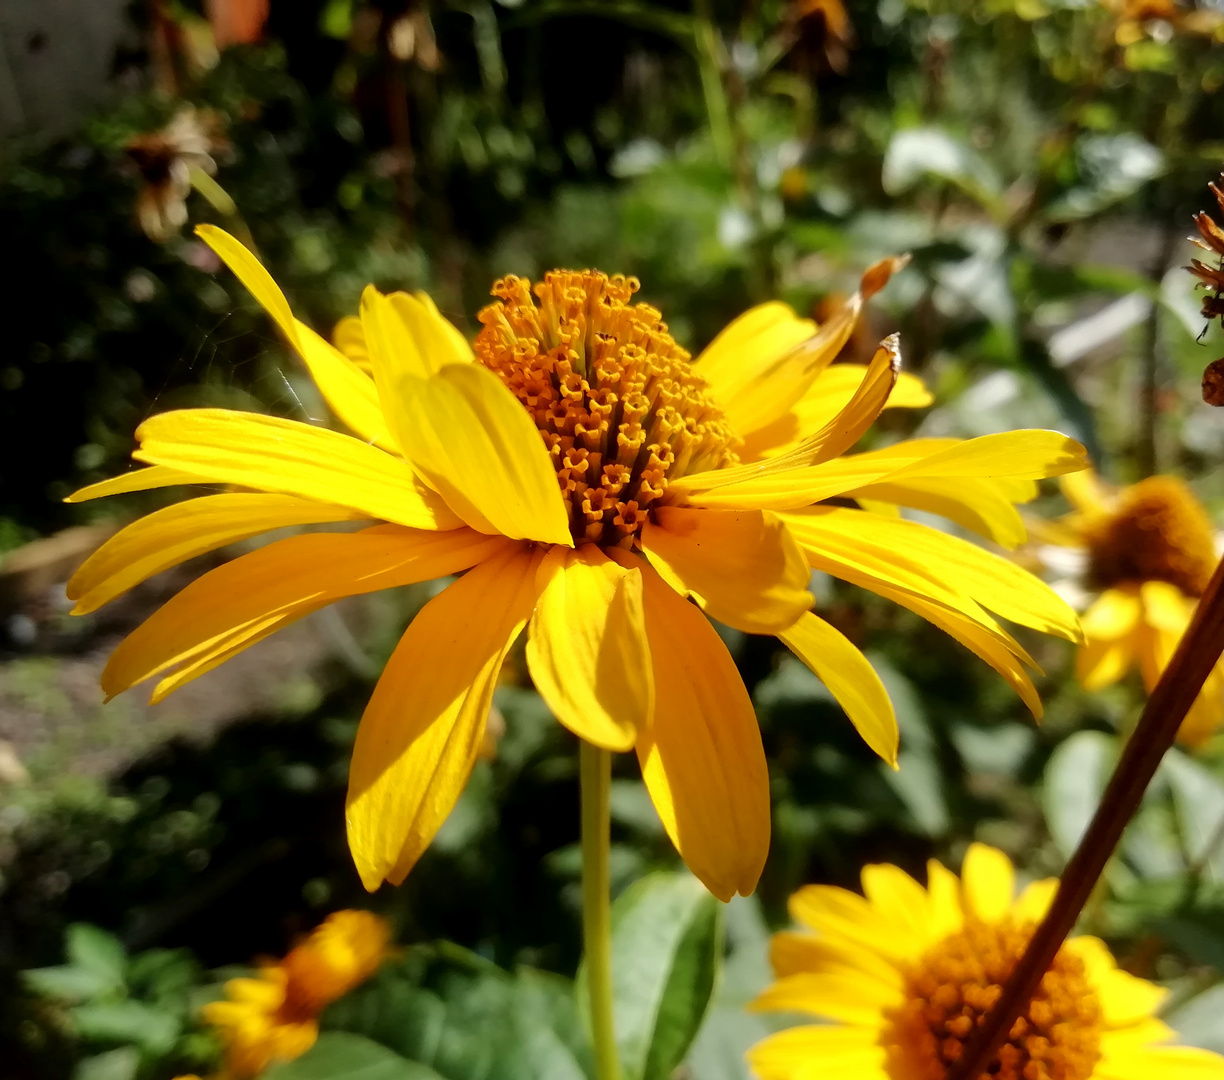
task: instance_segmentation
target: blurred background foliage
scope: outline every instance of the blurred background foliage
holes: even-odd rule
[[[937,394],[931,410],[887,413],[873,437],[976,435],[1018,426],[1055,426],[1083,439],[1108,478],[1124,483],[1161,470],[1187,476],[1212,511],[1224,510],[1224,426],[1198,399],[1198,374],[1222,349],[1218,327],[1203,334],[1183,239],[1224,157],[1222,12],[1160,0],[637,0],[305,0],[271,3],[134,3],[105,96],[61,131],[11,130],[0,163],[0,228],[10,260],[0,380],[0,688],[0,1071],[4,1076],[128,1080],[210,1068],[217,1048],[193,1018],[228,966],[282,950],[335,907],[373,905],[412,948],[324,1019],[336,1032],[290,1080],[365,1055],[370,1077],[581,1076],[588,1065],[569,986],[579,961],[576,749],[531,689],[521,657],[509,664],[487,753],[451,820],[404,887],[364,897],[343,846],[342,805],[348,754],[368,687],[427,588],[341,605],[281,648],[212,672],[180,706],[101,701],[95,676],[114,642],[175,586],[150,582],[110,612],[69,620],[61,598],[65,573],[106,530],[165,501],[147,493],[74,507],[60,501],[74,487],[124,470],[139,420],[160,409],[211,403],[321,421],[326,409],[264,315],[189,230],[210,220],[249,236],[302,317],[323,332],[355,308],[363,284],[425,290],[469,334],[494,278],[580,264],[637,275],[679,339],[695,350],[748,305],[776,296],[815,316],[878,257],[907,250],[914,259],[874,304],[844,358],[863,360],[885,333],[900,331],[905,361]],[[1077,839],[1141,698],[1137,681],[1091,696],[1076,686],[1066,643],[1023,638],[1045,670],[1041,728],[995,675],[915,617],[875,597],[818,577],[820,608],[873,658],[896,703],[904,739],[898,773],[875,761],[820,683],[771,640],[724,632],[757,704],[774,782],[774,843],[758,896],[711,915],[687,893],[670,848],[630,760],[616,763],[613,875],[632,929],[634,904],[663,904],[676,929],[666,965],[641,977],[684,1016],[679,1043],[656,1049],[644,1016],[639,1078],[665,1076],[681,1061],[698,1080],[742,1078],[741,1051],[766,1028],[739,1008],[766,981],[766,929],[784,922],[786,895],[809,880],[854,885],[862,863],[886,859],[919,874],[930,855],[954,864],[974,837],[1004,847],[1030,877],[1056,873]],[[1085,919],[1137,973],[1173,984],[1172,1013],[1189,1041],[1224,1049],[1224,750],[1219,743],[1168,760]],[[726,934],[724,971],[706,971],[693,957]],[[479,1056],[491,1046],[533,1047],[502,1068]],[[1062,511],[1051,490],[1036,510]]]

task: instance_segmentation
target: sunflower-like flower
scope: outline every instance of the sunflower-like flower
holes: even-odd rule
[[[318,1036],[318,1017],[322,1010],[373,975],[390,954],[388,925],[382,918],[365,911],[349,910],[335,912],[281,960],[262,964],[255,977],[230,979],[225,985],[225,1000],[210,1003],[202,1009],[203,1020],[217,1030],[224,1046],[224,1080],[243,1080],[260,1075],[270,1064],[295,1059],[313,1046]]]
[[[1216,565],[1216,542],[1207,512],[1184,481],[1172,476],[1155,476],[1116,490],[1089,471],[1062,478],[1062,490],[1074,508],[1073,512],[1037,530],[1044,539],[1061,546],[1081,549],[1085,556],[1081,584],[1094,596],[1082,617],[1085,639],[1077,654],[1077,675],[1084,688],[1094,692],[1115,683],[1137,665],[1149,693],[1153,689],[1185,630]],[[1224,662],[1213,669],[1179,730],[1178,740],[1189,747],[1204,743],[1224,722]]]
[[[976,843],[967,850],[960,880],[936,860],[929,861],[926,888],[894,865],[869,865],[862,870],[863,895],[833,886],[808,885],[790,897],[790,914],[805,930],[778,932],[770,945],[777,980],[753,1002],[754,1009],[805,1013],[833,1023],[786,1028],[750,1049],[747,1059],[758,1080],[942,1080],[994,1003],[1056,891],[1057,879],[1032,882],[1015,897],[1015,871],[1006,854]],[[1031,1002],[982,1078],[1001,1080],[1223,1080],[1224,1058],[1203,1049],[1164,1045],[1176,1034],[1153,1015],[1167,994],[1162,988],[1119,970],[1107,947],[1097,938],[1082,935],[1065,941]]]
[[[350,772],[347,817],[350,846],[365,886],[402,881],[451,810],[477,758],[499,669],[524,627],[530,676],[560,722],[596,747],[637,753],[648,790],[674,844],[693,871],[721,899],[755,888],[769,845],[768,774],[751,700],[709,616],[749,634],[776,634],[825,682],[873,749],[895,762],[898,729],[886,691],[865,658],[843,635],[810,611],[812,566],[894,598],[950,633],[1003,673],[1035,713],[1041,707],[1024,667],[1028,654],[984,609],[1035,628],[1075,638],[1075,614],[1047,586],[1004,559],[942,532],[877,512],[901,504],[941,513],[1013,546],[1025,536],[1014,502],[1033,497],[1037,478],[1086,467],[1082,446],[1057,432],[1017,432],[968,440],[920,440],[844,457],[886,404],[928,401],[919,381],[899,378],[896,342],[886,340],[868,366],[829,365],[857,321],[864,298],[887,281],[892,262],[869,269],[860,291],[819,328],[778,302],[756,307],[731,323],[693,364],[652,307],[631,302],[637,281],[590,272],[552,272],[534,287],[513,276],[497,282],[473,346],[420,294],[364,292],[359,320],[340,325],[338,350],[296,319],[270,275],[238,242],[215,227],[198,231],[251,290],[299,352],[335,413],[358,437],[274,417],[216,409],[173,411],[143,422],[134,456],[151,467],[82,490],[73,499],[180,484],[220,483],[248,489],[189,500],[136,521],[95,552],[68,585],[78,612],[88,612],[160,570],[247,536],[288,525],[374,519],[383,522],[357,532],[311,533],[277,541],[213,570],[174,597],[115,649],[101,680],[109,696],[156,675],[155,701],[286,624],[341,597],[467,572],[426,604],[406,630],[372,695],[359,727]],[[842,505],[860,497],[873,511]]]

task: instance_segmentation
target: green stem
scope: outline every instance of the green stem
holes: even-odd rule
[[[620,1080],[620,1067],[614,1032],[611,969],[610,881],[609,859],[610,845],[610,784],[611,760],[609,752],[581,740],[580,745],[581,829],[583,865],[583,929],[592,1034],[597,1080]]]

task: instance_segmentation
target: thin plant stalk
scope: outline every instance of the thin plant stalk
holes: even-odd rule
[[[620,1080],[620,1066],[614,1031],[611,966],[610,869],[610,788],[611,754],[582,740],[580,746],[581,824],[584,946],[596,1080]]]
[[[969,1080],[983,1073],[1005,1040],[1017,1017],[1023,1013],[1066,937],[1073,928],[1167,750],[1172,746],[1182,721],[1224,650],[1224,561],[1220,561],[1197,607],[1191,622],[1151,694],[1103,794],[1099,806],[1062,875],[1057,894],[1004,987],[1000,998],[970,1039],[960,1060],[949,1070],[947,1080]]]

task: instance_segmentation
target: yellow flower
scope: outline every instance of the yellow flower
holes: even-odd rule
[[[780,932],[772,941],[771,956],[777,979],[754,1003],[754,1009],[807,1013],[834,1023],[788,1028],[758,1043],[746,1055],[758,1080],[941,1080],[960,1055],[967,1037],[988,1011],[1057,889],[1055,878],[1031,883],[1014,899],[1014,868],[1003,852],[975,843],[967,852],[960,880],[936,861],[929,862],[926,889],[893,865],[869,865],[862,871],[863,896],[832,886],[806,886],[790,898],[790,913],[806,930]],[[994,1080],[1206,1080],[1224,1078],[1224,1058],[1202,1049],[1164,1045],[1175,1033],[1153,1015],[1167,994],[1162,988],[1119,970],[1104,943],[1083,935],[1065,942],[1023,1017],[1018,1019],[987,1076]]]
[[[311,533],[277,541],[213,570],[169,601],[116,649],[101,678],[109,696],[156,675],[155,701],[282,626],[341,597],[467,572],[430,601],[410,624],[372,695],[358,731],[350,773],[347,820],[351,850],[366,887],[403,880],[455,803],[478,755],[499,668],[523,628],[531,677],[560,722],[595,746],[637,753],[647,787],[672,840],[693,871],[721,898],[753,891],[769,845],[768,775],[752,704],[722,640],[701,612],[747,633],[776,634],[823,679],[873,749],[894,762],[898,728],[885,689],[859,650],[809,610],[812,566],[894,598],[952,634],[1002,672],[1035,712],[1041,708],[1024,668],[1028,655],[984,609],[1048,632],[1077,636],[1075,614],[1036,578],[979,547],[918,524],[822,500],[862,499],[876,509],[907,505],[941,513],[1013,546],[1026,534],[1013,504],[1035,494],[1034,479],[1086,467],[1082,446],[1057,432],[1018,432],[968,440],[920,440],[844,457],[887,404],[929,401],[918,380],[898,377],[896,342],[890,338],[867,366],[829,365],[854,327],[864,299],[887,281],[892,262],[868,270],[861,289],[819,328],[778,302],[761,305],[733,321],[692,365],[652,307],[630,303],[636,281],[594,273],[552,272],[532,290],[517,277],[499,281],[472,347],[423,294],[364,292],[360,320],[341,324],[337,350],[297,320],[269,274],[238,242],[214,227],[198,231],[247,285],[301,355],[334,412],[359,438],[302,423],[214,408],[165,413],[142,423],[135,457],[151,467],[83,489],[74,499],[183,483],[230,484],[249,490],[189,499],[123,529],[87,561],[68,586],[78,612],[88,612],[161,569],[250,535],[287,525],[374,519],[384,523],[357,532]]]
[[[370,977],[389,954],[389,928],[384,920],[366,911],[347,910],[333,913],[281,961],[262,965],[256,977],[232,979],[225,984],[226,1000],[210,1003],[201,1011],[205,1021],[217,1029],[225,1046],[225,1077],[237,1080],[257,1076],[273,1062],[292,1060],[311,1048],[318,1037],[318,1016],[324,1008]]]
[[[1208,516],[1185,482],[1171,476],[1156,476],[1115,491],[1089,471],[1063,478],[1062,488],[1075,511],[1040,530],[1044,538],[1063,546],[1083,548],[1087,558],[1083,584],[1098,594],[1082,618],[1085,639],[1077,655],[1077,675],[1084,688],[1095,691],[1115,683],[1137,664],[1150,693],[1182,636],[1216,564],[1215,538]],[[1179,730],[1178,741],[1191,746],[1200,745],[1224,723],[1224,665],[1216,665]]]

